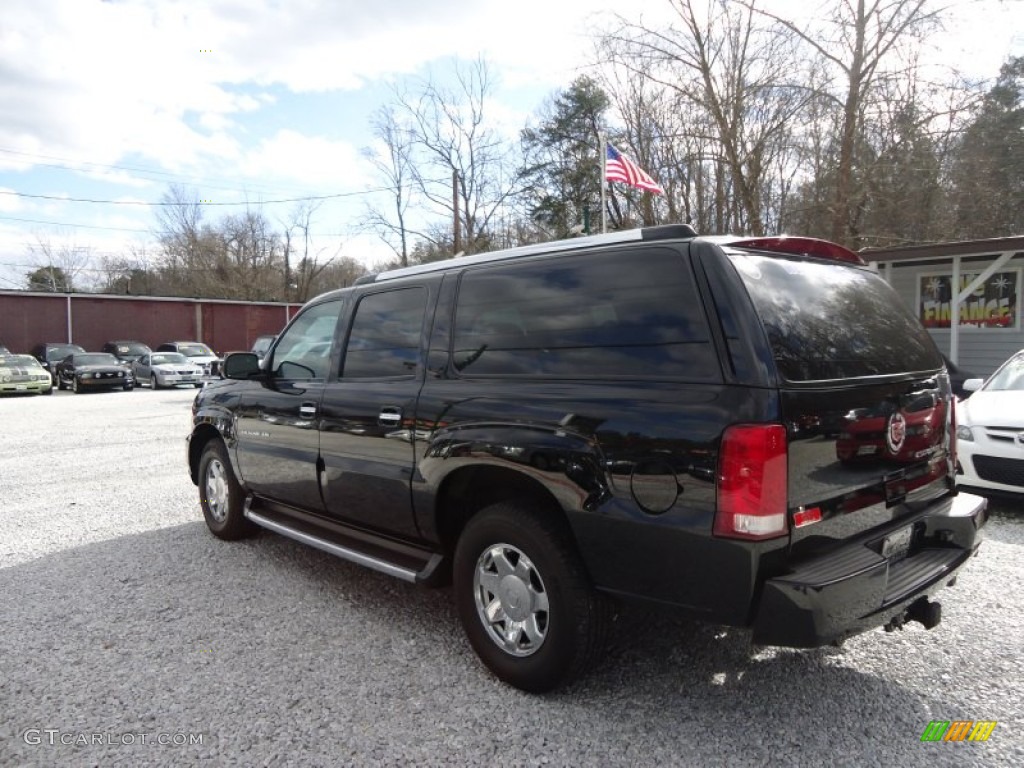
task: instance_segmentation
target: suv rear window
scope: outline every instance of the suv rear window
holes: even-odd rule
[[[941,369],[942,360],[931,338],[893,290],[880,276],[866,269],[831,263],[729,252],[729,258],[742,278],[766,331],[779,372],[788,381],[831,380]]]
[[[689,261],[676,251],[665,248],[637,248],[471,270],[463,276],[458,295],[454,339],[454,367],[464,375],[539,376],[558,378],[592,377],[667,378],[716,382],[721,374],[701,301],[696,290]]]

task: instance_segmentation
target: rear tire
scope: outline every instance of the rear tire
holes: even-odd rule
[[[55,376],[54,381],[54,387],[61,390],[65,389],[63,383],[59,376]]]
[[[527,692],[542,693],[566,684],[596,662],[603,649],[610,609],[607,599],[595,592],[564,522],[554,516],[557,512],[516,501],[497,503],[482,510],[470,520],[458,541],[453,564],[454,591],[459,615],[469,641],[484,664],[500,679]]]
[[[211,533],[224,540],[237,540],[250,535],[256,530],[254,524],[244,517],[244,493],[234,474],[224,443],[218,439],[212,439],[204,448],[200,459],[198,475],[200,502],[206,523]]]

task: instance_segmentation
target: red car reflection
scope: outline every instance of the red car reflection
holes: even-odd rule
[[[895,461],[901,463],[911,463],[925,460],[941,450],[945,436],[946,404],[931,394],[916,398],[899,411],[891,407],[875,409],[857,409],[847,414],[836,442],[836,457],[843,462]]]

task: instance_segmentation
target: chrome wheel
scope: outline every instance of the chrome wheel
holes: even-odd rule
[[[478,559],[473,580],[473,589],[477,613],[491,640],[508,654],[519,657],[529,656],[537,652],[545,641],[549,624],[549,604],[547,592],[538,569],[520,549],[508,544],[497,544],[484,551]]]
[[[227,518],[229,502],[229,488],[226,474],[227,470],[218,458],[214,458],[208,463],[204,479],[204,491],[207,507],[211,516],[219,523],[223,523]]]

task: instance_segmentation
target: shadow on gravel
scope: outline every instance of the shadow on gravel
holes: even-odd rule
[[[73,549],[0,571],[0,591],[9,609],[0,631],[0,748],[14,764],[77,762],[186,764],[208,756],[227,762],[337,765],[373,762],[462,765],[496,761],[519,765],[628,765],[901,764],[921,761],[920,734],[931,719],[993,716],[982,705],[968,711],[963,691],[942,676],[960,681],[964,663],[923,632],[897,640],[878,632],[848,642],[846,647],[804,652],[751,648],[747,633],[630,612],[619,619],[607,661],[563,693],[534,697],[499,684],[477,661],[459,627],[449,591],[416,587],[341,561],[269,533],[233,545],[216,540],[197,522]],[[39,746],[24,743],[26,728],[84,732],[193,732],[206,734],[202,745],[173,752],[137,745]]]

